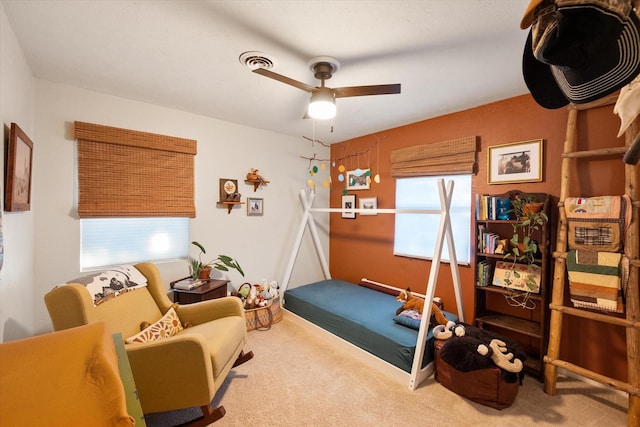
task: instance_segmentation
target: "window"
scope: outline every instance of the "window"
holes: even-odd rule
[[[183,258],[188,255],[188,218],[195,217],[194,188],[194,160],[197,142],[193,140],[75,121],[78,160],[77,180],[78,188],[78,214],[80,218],[81,236],[80,264],[82,270],[117,264]]]
[[[396,209],[440,209],[439,193],[437,183],[438,179],[444,179],[445,183],[450,180],[454,180],[454,188],[450,211],[450,216],[457,259],[459,264],[466,264],[470,263],[471,245],[470,235],[471,223],[471,174],[458,175],[400,178],[396,180]],[[431,259],[434,252],[436,235],[440,220],[440,215],[432,214],[396,214],[395,224],[394,255],[398,255],[418,258]],[[445,239],[443,247],[442,261],[450,261],[449,253]]]
[[[112,218],[84,219],[80,220],[81,228],[81,257],[80,261],[81,271],[89,269],[127,263],[185,258],[188,254],[188,218],[153,217],[155,218]]]

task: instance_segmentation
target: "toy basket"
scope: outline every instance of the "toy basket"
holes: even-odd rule
[[[273,299],[267,300],[267,306],[259,307],[252,309],[246,309],[245,311],[247,331],[256,330],[267,330],[271,328],[271,325],[281,321],[283,317],[283,311],[280,300],[280,294],[278,293]]]

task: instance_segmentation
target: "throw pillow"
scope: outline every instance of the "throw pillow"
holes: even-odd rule
[[[152,341],[173,336],[184,329],[173,307],[172,306],[162,318],[142,331],[126,339],[126,343],[140,343]]]
[[[422,318],[422,314],[416,310],[405,310],[393,318],[394,322],[399,324],[416,330],[420,330],[420,323]]]

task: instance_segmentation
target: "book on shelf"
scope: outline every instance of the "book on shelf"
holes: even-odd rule
[[[475,210],[476,219],[482,221],[503,219],[508,219],[508,209],[510,209],[509,204],[501,203],[501,201],[506,200],[496,196],[484,194],[476,194],[475,199],[476,203]]]
[[[476,194],[476,220],[482,220],[495,219],[494,213],[495,211],[495,197],[489,195],[483,194]]]
[[[476,285],[482,287],[487,286],[491,283],[492,273],[492,264],[487,261],[480,261],[477,265],[478,272]]]
[[[496,254],[496,249],[500,240],[500,236],[496,233],[486,231],[485,226],[478,226],[478,252],[486,254]]]
[[[196,288],[202,285],[203,281],[199,279],[187,278],[178,281],[174,283],[172,287],[175,289],[184,290],[191,290]]]
[[[528,265],[503,261],[498,261],[495,266],[495,271],[491,285],[512,289],[534,293],[540,293],[541,273],[541,267],[534,264]]]

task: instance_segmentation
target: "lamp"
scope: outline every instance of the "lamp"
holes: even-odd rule
[[[308,109],[308,115],[315,119],[329,119],[335,117],[336,113],[336,109],[335,100],[333,92],[330,88],[320,87],[312,93]]]

